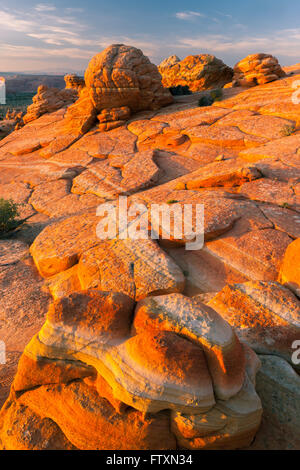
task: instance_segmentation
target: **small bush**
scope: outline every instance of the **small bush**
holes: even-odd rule
[[[282,135],[284,136],[288,136],[292,135],[295,131],[296,129],[294,125],[285,125],[282,130]]]
[[[209,95],[204,95],[199,99],[198,104],[199,107],[211,106],[212,105],[214,101],[212,97]]]
[[[198,106],[202,107],[205,106],[211,106],[214,102],[219,101],[221,101],[223,97],[223,90],[219,88],[219,89],[212,90],[209,94],[205,95],[204,95],[200,98],[198,102]]]
[[[192,93],[188,86],[183,86],[179,85],[175,87],[170,87],[169,90],[173,96],[189,95],[193,94]]]
[[[212,90],[210,94],[211,98],[215,101],[221,101],[223,97],[223,91],[220,87],[219,89]]]
[[[2,198],[0,198],[0,234],[3,234],[13,229],[18,225],[18,221],[15,219],[19,216],[18,205],[11,200],[6,200]]]
[[[169,205],[176,204],[180,201],[176,200],[170,199],[172,200],[167,201],[168,206]]]

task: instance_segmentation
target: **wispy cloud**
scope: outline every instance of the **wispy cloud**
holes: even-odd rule
[[[175,15],[177,19],[184,20],[192,20],[196,18],[202,17],[203,18],[207,16],[199,12],[191,11],[184,11],[182,12],[177,12]]]
[[[200,52],[208,51],[214,53],[234,53],[244,55],[259,52],[263,52],[297,58],[299,57],[300,28],[298,29],[286,29],[277,31],[276,35],[262,36],[256,36],[258,37],[243,35],[238,41],[233,37],[221,34],[217,35],[208,34],[189,37],[178,38],[175,47],[182,49],[193,50],[198,50]]]
[[[20,18],[15,15],[3,10],[0,10],[0,23],[1,29],[8,30],[12,30],[18,32],[30,32],[31,27],[33,26],[33,22],[30,20],[25,20],[21,18]]]
[[[56,10],[56,6],[52,4],[48,4],[40,3],[35,6],[35,10],[41,12],[45,12],[54,11]]]
[[[147,33],[140,30],[130,33],[105,27],[105,20],[101,28],[91,22],[85,8],[72,8],[60,7],[50,3],[38,3],[30,9],[12,9],[0,7],[0,54],[3,71],[62,70],[83,70],[92,56],[112,43],[124,43],[140,48],[155,64],[172,54],[184,57],[190,54],[212,53],[231,65],[250,53],[265,52],[281,57],[286,64],[288,58],[292,62],[299,62],[300,28],[294,28],[266,32],[259,34],[251,34],[247,26],[238,24],[238,20],[225,13],[214,12],[215,18],[197,11],[184,10],[172,15],[179,20],[177,31],[164,29],[155,33]],[[203,28],[196,27],[202,18]],[[186,33],[187,23],[190,32]],[[221,20],[221,25],[216,22]]]

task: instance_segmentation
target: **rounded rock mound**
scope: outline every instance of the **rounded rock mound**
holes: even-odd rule
[[[141,111],[151,109],[157,109],[172,102],[172,98],[169,92],[162,87],[160,76],[155,65],[144,55],[142,51],[133,47],[120,44],[110,46],[106,49],[93,57],[85,73],[85,81],[97,111],[128,106],[132,112]]]
[[[184,86],[188,86],[190,90],[195,92],[223,86],[231,81],[233,76],[233,70],[213,55],[205,54],[201,55],[193,55],[187,56],[184,60],[180,61],[176,57],[172,56],[162,62],[158,68],[162,78],[162,83],[166,88],[175,87],[179,85]]]
[[[106,131],[123,125],[132,113],[149,110],[155,110],[172,103],[173,99],[169,90],[163,88],[160,75],[155,65],[137,48],[120,44],[110,46],[92,58],[85,73],[85,81],[86,87],[82,91],[79,100],[68,109],[67,118],[70,127],[74,129],[74,123],[80,116],[79,123],[80,130],[90,127],[90,121],[94,122],[98,116],[100,131]]]
[[[262,410],[261,402],[255,390],[255,376],[260,364],[254,352],[240,342],[233,329],[216,311],[198,301],[177,293],[147,297],[137,302],[124,293],[90,289],[75,292],[58,299],[50,306],[45,324],[26,348],[20,360],[17,373],[9,397],[0,414],[0,449],[42,449],[44,445],[43,430],[49,436],[47,449],[115,450],[228,449],[244,448],[250,445],[260,425]],[[24,442],[24,428],[32,432],[37,429],[30,442]]]
[[[249,86],[262,85],[276,80],[285,76],[286,75],[279,63],[277,58],[269,54],[259,53],[257,54],[250,55],[243,59],[235,65],[233,82],[237,85],[242,86]]]

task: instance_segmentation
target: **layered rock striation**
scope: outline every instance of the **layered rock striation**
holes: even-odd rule
[[[279,79],[286,75],[279,63],[277,58],[269,54],[258,53],[250,55],[243,59],[234,66],[234,75],[233,80],[236,85],[243,86],[249,86],[262,85]]]

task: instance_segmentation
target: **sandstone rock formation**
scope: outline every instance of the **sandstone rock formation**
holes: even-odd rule
[[[80,97],[79,101],[68,110],[66,119],[73,123],[74,110],[89,107],[97,113],[100,124],[100,130],[109,130],[124,124],[129,117],[131,113],[147,110],[154,110],[171,103],[173,99],[169,91],[164,89],[161,84],[161,79],[156,67],[143,55],[142,51],[133,47],[122,45],[113,45],[93,57],[85,73],[86,94]]]
[[[33,98],[33,104],[27,108],[27,112],[23,119],[25,124],[35,120],[41,116],[46,113],[52,113],[52,112],[65,107],[71,104],[76,100],[77,94],[73,89],[67,89],[61,90],[54,88],[49,88],[44,85],[38,87],[37,94]]]
[[[286,361],[291,362],[293,353],[292,346],[295,341],[299,338],[300,330],[300,302],[291,291],[274,282],[250,282],[243,284],[239,284],[226,286],[219,294],[208,303],[233,326],[240,339],[252,347],[257,353],[264,354],[272,354],[283,357]]]
[[[282,283],[288,287],[300,298],[300,238],[297,238],[294,242],[289,245],[286,252],[281,269],[279,279]],[[299,224],[299,218],[298,221]]]
[[[84,78],[82,78],[78,76],[75,74],[69,74],[64,77],[64,78],[66,86],[66,89],[73,89],[80,93],[81,89],[85,87],[85,83]]]
[[[71,294],[54,302],[50,307],[45,325],[29,344],[21,358],[10,396],[0,415],[0,446],[6,449],[22,445],[22,426],[17,424],[11,429],[10,425],[17,413],[22,414],[23,426],[32,420],[39,420],[38,427],[45,427],[50,420],[54,423],[48,439],[48,448],[74,447],[82,449],[175,449],[177,444],[193,449],[242,447],[250,444],[259,426],[261,417],[261,404],[249,375],[255,377],[258,364],[255,354],[247,355],[229,325],[211,309],[186,297],[175,294],[147,299],[138,303],[134,314],[134,303],[126,294],[100,291],[93,289]],[[40,433],[31,445],[38,449],[44,447],[44,436]]]
[[[300,109],[292,101],[296,76],[244,90],[224,89],[224,99],[208,107],[199,107],[197,94],[178,99],[164,109],[148,109],[128,119],[130,106],[121,103],[107,109],[96,109],[89,87],[84,87],[76,104],[72,106],[73,120],[65,120],[66,108],[45,114],[0,141],[0,196],[20,204],[20,224],[0,245],[0,339],[6,341],[7,363],[0,367],[0,407],[6,401],[0,416],[0,439],[2,449],[226,449],[250,447],[260,449],[299,448],[300,411],[297,406],[299,378],[292,345],[299,332],[298,252],[300,209],[299,129]],[[150,217],[145,225],[146,234],[154,229],[156,240],[128,239],[124,226],[113,240],[98,237],[97,228],[102,216],[98,206],[108,202],[110,222],[120,196],[129,198],[125,204],[128,210],[143,203],[143,216],[153,204],[163,204],[173,211],[200,205],[204,207],[203,248],[191,252],[184,247],[197,227],[194,213],[188,224],[189,231],[179,238],[170,230],[165,238],[168,222]],[[127,121],[116,129],[106,130],[114,120]],[[130,231],[143,220],[142,216],[137,220],[129,218]],[[264,412],[262,427],[257,431],[263,408]],[[286,127],[295,130],[287,136]]]
[[[261,367],[257,375],[257,389],[262,401],[264,411],[262,425],[258,434],[252,447],[255,451],[264,449],[293,450],[298,449],[300,445],[299,433],[300,397],[300,378],[291,365],[281,358],[276,356],[260,355]]]
[[[166,88],[175,87],[179,85],[184,86],[188,86],[191,91],[198,91],[221,87],[232,80],[233,72],[231,68],[226,65],[219,59],[212,55],[206,54],[200,55],[188,56],[182,61],[175,56],[172,56],[162,62],[158,68],[162,78],[162,83]]]
[[[159,69],[160,71],[166,68],[170,67],[180,62],[182,60],[176,55],[172,55],[162,61],[159,66]]]
[[[276,58],[268,54],[258,53],[260,54],[253,54],[248,56],[235,65],[233,81],[235,85],[242,86],[249,86],[262,85],[279,79],[285,76],[285,72],[281,67]]]

